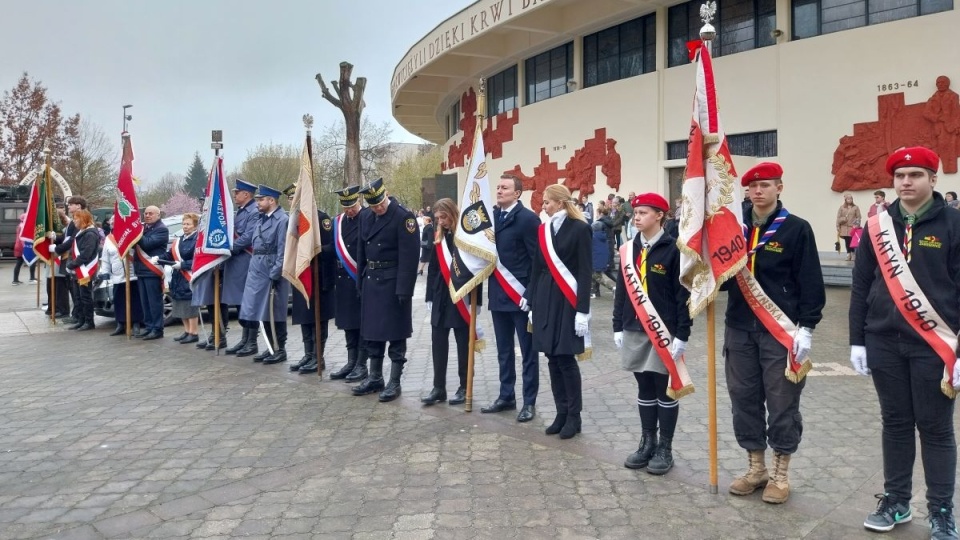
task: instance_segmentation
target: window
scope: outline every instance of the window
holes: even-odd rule
[[[517,67],[515,65],[487,79],[487,107],[486,116],[489,118],[518,107]]]
[[[461,114],[460,105],[460,100],[457,100],[451,107],[447,117],[447,138],[450,139],[458,133]]]
[[[793,18],[792,39],[801,39],[834,32],[940,12],[952,10],[954,0],[793,0],[792,6]]]
[[[584,88],[655,71],[656,35],[656,19],[654,13],[621,24],[584,37],[583,48]]]
[[[717,7],[717,13],[713,23],[717,31],[717,37],[713,40],[711,51],[714,57],[750,50],[775,44],[775,38],[772,33],[776,26],[776,0],[719,0]],[[701,1],[697,0],[670,7],[668,11],[668,67],[686,64],[689,60],[687,42],[699,39],[699,33],[703,24],[699,14]]]
[[[688,151],[688,140],[681,140],[679,141],[673,141],[667,142],[666,156],[666,160],[686,159]]]
[[[731,155],[759,157],[773,157],[778,155],[777,131],[769,131],[727,135],[726,139]],[[688,140],[666,142],[666,160],[687,159]]]
[[[571,42],[540,54],[525,61],[525,80],[527,88],[526,103],[531,104],[567,93],[567,82],[572,79],[573,65],[573,47]]]
[[[3,221],[17,221],[20,215],[26,211],[22,208],[4,208],[3,217]]]

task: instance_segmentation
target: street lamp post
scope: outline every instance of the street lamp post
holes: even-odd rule
[[[127,132],[127,122],[132,120],[132,115],[127,114],[127,109],[131,108],[133,105],[129,104],[123,106],[123,132]]]

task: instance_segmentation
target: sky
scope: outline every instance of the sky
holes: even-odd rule
[[[210,131],[223,130],[225,169],[236,169],[251,150],[264,143],[303,144],[302,114],[313,114],[315,132],[343,117],[339,110],[323,99],[314,75],[321,72],[327,84],[339,78],[339,62],[348,61],[354,65],[354,77],[367,76],[364,114],[376,123],[390,121],[394,141],[421,142],[392,120],[389,85],[395,66],[414,43],[474,0],[162,0],[3,0],[3,50],[0,54],[0,90],[10,90],[24,71],[48,88],[48,97],[60,103],[65,114],[79,113],[114,139],[118,154],[124,104],[133,104],[129,126],[135,153],[134,175],[150,182],[169,172],[185,174],[197,150],[205,163],[211,162]]]

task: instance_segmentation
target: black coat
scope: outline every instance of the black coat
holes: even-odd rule
[[[687,305],[690,295],[689,291],[679,283],[680,265],[680,252],[673,237],[663,234],[657,242],[652,245],[647,257],[646,291],[657,312],[672,336],[685,342],[689,340],[692,323]],[[613,332],[629,331],[646,332],[641,326],[632,303],[628,296],[622,271],[618,271],[617,283],[613,309]],[[639,265],[642,248],[642,236],[638,233],[633,239],[635,263],[639,273]]]
[[[336,270],[336,257],[333,244],[332,220],[325,212],[318,210],[318,222],[320,226],[321,247],[320,260],[320,283],[319,287],[320,321],[326,321],[332,319],[336,312],[335,298]],[[314,302],[309,308],[303,296],[298,290],[292,290],[292,324],[314,324]],[[314,295],[315,299],[317,295],[316,289]]]
[[[348,273],[338,258],[336,264],[337,268],[335,292],[335,315],[337,328],[345,330],[359,330],[361,325],[360,314],[360,296],[358,284]],[[360,224],[364,216],[373,212],[368,208],[362,208],[353,219],[344,215],[340,222],[341,236],[347,251],[354,259],[358,261],[358,241],[360,229]],[[338,241],[334,236],[333,240]]]
[[[407,339],[412,335],[412,297],[416,281],[420,245],[416,219],[412,213],[393,198],[383,215],[378,218],[372,211],[362,216],[360,226],[360,241],[357,258],[361,292],[361,338],[379,342]]]
[[[74,222],[70,221],[64,229],[62,233],[57,235],[55,242],[56,243],[55,252],[56,256],[62,260],[71,258],[73,256],[72,252],[73,246],[78,230]],[[69,275],[65,263],[60,265],[58,275]]]
[[[64,266],[75,276],[73,272],[74,269],[90,263],[99,258],[99,245],[100,237],[97,228],[89,228],[77,232],[75,236],[70,243],[71,248],[69,261]],[[72,248],[75,242],[80,254],[75,254]]]
[[[167,227],[162,221],[158,220],[152,225],[144,224],[143,230],[143,234],[137,245],[141,249],[145,252],[147,257],[157,256],[162,257],[166,251],[169,240],[169,235]],[[138,257],[134,257],[134,272],[137,277],[157,277],[145,264],[140,261]]]
[[[539,250],[537,239],[537,229],[541,223],[537,215],[518,201],[515,207],[510,211],[502,224],[500,222],[500,209],[496,206],[493,211],[495,222],[495,239],[500,263],[508,269],[524,287],[528,287],[532,275],[533,261]],[[494,275],[488,281],[488,306],[491,311],[501,311],[516,312],[520,309],[506,294]]]
[[[790,213],[770,241],[756,253],[754,275],[766,294],[784,313],[789,319],[799,326],[813,329],[820,322],[826,299],[822,271],[814,235],[809,223]],[[730,292],[724,324],[732,328],[745,331],[767,331],[755,316],[745,300],[735,279],[729,279],[722,287]],[[776,208],[761,227],[760,236],[767,230],[782,207],[782,203],[778,202]],[[749,231],[751,214],[743,216]]]
[[[470,325],[463,317],[452,301],[450,294],[449,287],[442,274],[435,244],[431,242],[430,246],[426,293],[425,302],[432,302],[431,317],[431,325],[440,328],[466,328]],[[448,231],[444,236],[444,240],[450,248],[451,254],[456,252],[453,233]],[[482,306],[482,283],[477,290],[478,306]],[[470,294],[463,299],[469,310]]]
[[[196,233],[182,237],[179,241],[179,252],[182,259],[180,270],[174,270],[169,285],[169,291],[172,299],[177,300],[191,300],[192,296],[191,283],[182,275],[182,271],[192,271],[192,262],[194,258],[198,234]],[[160,258],[168,260],[174,260],[173,251],[172,247],[169,251]]]
[[[584,352],[584,339],[575,335],[574,327],[575,313],[590,313],[590,286],[592,277],[591,238],[590,226],[584,222],[567,216],[554,238],[555,252],[577,281],[577,304],[575,309],[563,294],[549,270],[542,250],[538,249],[537,255],[533,260],[533,275],[524,296],[530,304],[533,312],[533,342],[535,349],[548,355],[574,355]],[[552,235],[552,226],[547,222],[545,231]]]

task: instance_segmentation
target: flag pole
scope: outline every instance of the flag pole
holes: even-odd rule
[[[477,289],[475,286],[470,293],[471,315],[470,319],[467,373],[467,381],[465,403],[465,412],[472,412],[473,381],[475,360],[476,334],[477,304]]]
[[[321,297],[320,268],[322,253],[314,257],[311,262],[311,277],[313,285],[311,293],[313,306],[314,324],[314,353],[317,359],[317,372],[319,380],[322,380],[322,375],[325,368],[325,361],[323,351],[321,320]],[[313,116],[305,113],[303,120],[306,131],[306,144],[311,176],[312,192],[316,199],[316,186],[313,168],[312,143],[312,134]]]
[[[132,339],[132,318],[131,285],[129,260],[131,257],[129,252],[127,255],[121,258],[121,263],[123,264],[125,281],[125,333],[128,340]],[[117,309],[115,305],[113,309]]]
[[[220,306],[221,295],[220,286],[221,277],[220,272],[221,266],[218,264],[213,270],[214,276],[214,299],[213,344],[216,356],[220,356],[220,346],[221,332],[222,316]],[[219,152],[222,147],[222,131],[215,130],[212,137],[213,139],[211,146],[214,150],[215,154],[215,158],[214,167],[220,167],[218,160],[219,156]],[[206,194],[209,198],[212,194],[212,187],[211,193]]]
[[[41,279],[36,279],[36,306],[39,310],[40,304],[40,285]],[[39,277],[39,268],[40,262],[36,262],[36,258],[34,263],[37,267],[33,268],[34,272],[33,275]]]
[[[49,163],[51,150],[46,142],[43,151],[45,158],[45,168],[44,173],[39,181],[44,182],[45,192],[45,199],[44,203],[47,207],[48,221],[55,230],[55,223],[54,219],[59,220],[59,214],[54,214],[55,210],[51,188],[47,181],[50,177],[49,173],[50,165]],[[56,264],[54,264],[55,251],[47,250],[50,252],[51,266],[51,271],[50,314],[52,323],[56,326]],[[50,243],[48,239],[47,244],[49,248]]]

